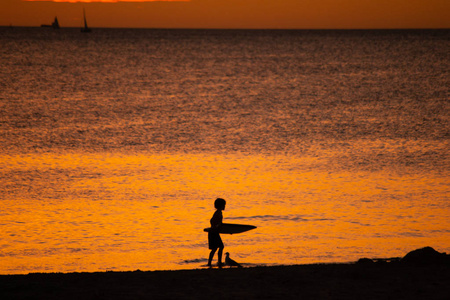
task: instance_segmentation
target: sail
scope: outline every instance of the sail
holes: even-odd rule
[[[60,27],[57,17],[55,17],[55,19],[53,23],[52,22],[52,27],[55,29],[59,29]]]
[[[54,21],[51,25],[47,24],[42,24],[41,27],[46,27],[56,29],[60,29],[60,27],[57,17],[55,17]]]
[[[88,27],[86,19],[85,11],[83,8],[84,22],[84,28],[81,29],[81,32],[85,32],[86,33],[91,32],[91,29]]]

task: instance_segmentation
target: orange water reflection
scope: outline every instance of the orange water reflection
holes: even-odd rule
[[[38,154],[2,156],[0,160],[2,179],[0,186],[2,204],[1,221],[1,247],[0,274],[39,272],[67,272],[76,271],[182,269],[199,267],[205,264],[208,253],[206,236],[202,229],[207,226],[213,211],[213,200],[220,195],[228,201],[227,209],[224,213],[225,222],[254,224],[258,229],[243,234],[222,236],[227,249],[237,261],[252,264],[282,264],[353,261],[361,257],[386,257],[401,256],[413,249],[429,245],[440,251],[450,252],[448,184],[445,176],[429,174],[398,174],[384,170],[375,172],[352,172],[312,168],[318,159],[311,157],[298,158],[285,156],[207,155],[84,154],[66,153],[62,154]]]

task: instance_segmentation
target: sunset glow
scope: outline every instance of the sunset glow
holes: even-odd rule
[[[128,2],[179,2],[188,2],[192,0],[24,0],[22,1],[29,2],[46,2],[67,3],[109,3]]]
[[[448,98],[449,76],[450,0],[151,0],[0,0],[0,238],[0,274],[196,269],[209,267],[210,239],[203,229],[211,226],[215,198],[225,198],[224,223],[253,225],[254,231],[221,235],[226,249],[243,267],[354,262],[361,258],[399,258],[413,250],[429,246],[440,252],[450,252],[450,166],[448,130],[450,126]]]
[[[379,0],[375,1],[363,0],[322,0],[318,1],[278,0],[155,0],[54,0],[50,1],[38,0],[9,0],[0,2],[0,26],[38,26],[58,17],[61,27],[79,27],[83,8],[87,11],[90,27],[147,28],[235,28],[264,29],[268,28],[279,29],[346,29],[355,28],[359,29],[374,28],[450,28],[450,2],[446,0],[431,0],[427,1],[417,0]]]

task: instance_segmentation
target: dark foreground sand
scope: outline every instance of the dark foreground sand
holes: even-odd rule
[[[357,263],[353,264],[332,264],[244,268],[238,269],[212,269],[177,271],[80,273],[58,274],[37,274],[0,276],[0,299],[75,299],[79,300],[96,299],[443,299],[450,300],[450,268],[449,264],[417,265],[394,263]]]

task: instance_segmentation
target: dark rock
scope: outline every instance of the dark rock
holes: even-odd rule
[[[401,259],[401,263],[420,264],[445,264],[450,262],[450,257],[445,253],[441,253],[435,250],[431,247],[426,247],[424,248],[418,249],[410,252]]]
[[[367,265],[372,264],[375,262],[371,259],[367,258],[362,258],[358,260],[357,263],[358,264],[363,265]]]

